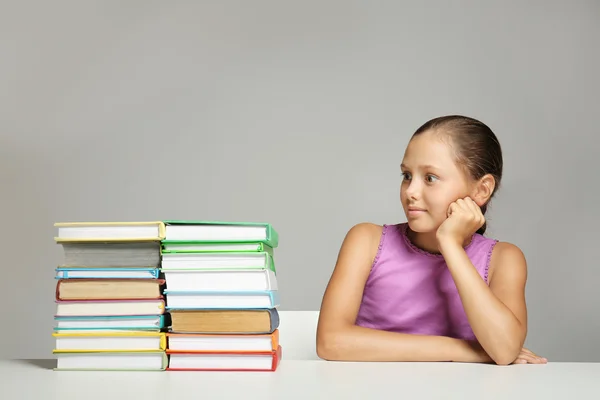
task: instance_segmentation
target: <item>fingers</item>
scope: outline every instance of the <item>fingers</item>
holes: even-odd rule
[[[461,211],[466,213],[464,214],[470,216],[473,222],[477,223],[481,227],[485,221],[485,218],[482,213],[480,208],[474,200],[469,197],[465,197],[457,200],[449,205],[448,216],[452,214]]]
[[[547,360],[547,359],[543,357],[538,355],[530,350],[526,348],[522,348],[521,353],[523,354],[527,354],[533,357],[539,358],[540,359],[548,361]]]
[[[534,364],[538,364],[545,363],[544,359],[538,356],[534,355],[527,355],[523,357],[526,361],[527,359],[527,363]]]
[[[485,218],[480,208],[474,200],[468,197],[458,199],[450,204],[447,211],[447,217],[449,217],[453,214],[462,213],[479,228],[485,223]]]
[[[512,364],[546,364],[548,360],[545,358],[540,356],[525,348],[523,348],[517,358]]]
[[[449,209],[449,215],[460,211],[465,212],[470,212],[472,208],[470,208],[465,200],[461,198],[450,204]]]
[[[512,363],[517,364],[546,364],[547,360],[542,358],[536,357],[524,356],[520,356]]]
[[[449,205],[449,206],[447,214],[448,217],[454,213],[458,212],[461,207],[459,206],[457,202],[454,202]]]
[[[474,219],[476,219],[477,215],[477,214],[473,206],[472,200],[468,197],[464,198],[466,199],[461,199],[459,200],[462,208]]]
[[[474,200],[469,197],[465,197],[464,201],[469,210],[473,212],[475,215],[479,216],[483,216],[483,215],[480,208]]]
[[[474,200],[469,197],[465,197],[465,198],[458,199],[455,203],[462,209],[466,211],[470,211],[476,214],[480,213],[480,209],[478,205],[476,204]]]
[[[524,354],[522,353],[526,354],[536,356],[536,354],[530,350],[526,348],[522,348],[521,353]]]

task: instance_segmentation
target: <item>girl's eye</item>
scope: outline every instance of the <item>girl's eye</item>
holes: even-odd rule
[[[403,179],[406,180],[410,180],[411,176],[410,178],[410,173],[406,172],[403,172],[402,175]]]
[[[434,182],[432,181],[439,179],[433,175],[427,175],[426,177],[426,181],[430,183]]]

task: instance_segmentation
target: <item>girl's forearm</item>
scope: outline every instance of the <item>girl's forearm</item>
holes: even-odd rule
[[[446,361],[484,363],[489,363],[493,361],[478,344],[463,340],[442,336],[417,335],[384,331],[354,325],[336,329],[320,332],[317,338],[317,352],[320,358],[333,361],[390,361],[441,362]]]
[[[502,303],[493,293],[485,281],[481,277],[471,262],[468,256],[460,245],[452,242],[440,242],[440,248],[456,285],[469,322],[474,333],[482,347],[495,363],[506,365],[514,361],[522,348],[522,326],[511,310]]]

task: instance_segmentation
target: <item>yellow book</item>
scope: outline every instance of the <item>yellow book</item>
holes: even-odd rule
[[[161,221],[145,221],[143,222],[63,222],[55,223],[54,226],[58,228],[58,234],[55,238],[56,243],[73,242],[120,242],[143,241],[162,241],[165,237],[165,224]]]
[[[162,332],[128,331],[113,332],[74,332],[68,333],[56,332],[52,334],[56,339],[56,344],[53,353],[94,352],[123,352],[162,351],[166,350],[167,343],[166,334]]]

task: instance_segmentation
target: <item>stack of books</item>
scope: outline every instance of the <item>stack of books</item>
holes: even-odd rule
[[[170,314],[171,324],[167,337],[168,370],[276,371],[283,352],[279,342],[279,315],[277,310],[279,299],[273,250],[278,244],[278,233],[268,223],[196,221],[165,221],[165,238],[162,242],[162,261],[161,268],[166,284],[165,290],[166,308]]]
[[[64,249],[64,260],[56,270],[56,309],[54,330],[55,346],[53,352],[57,359],[56,370],[163,370],[167,367],[165,321],[165,305],[163,296],[164,280],[159,278],[161,242],[164,237],[165,225],[161,222],[80,222],[76,223],[57,223],[58,233],[55,239]]]

